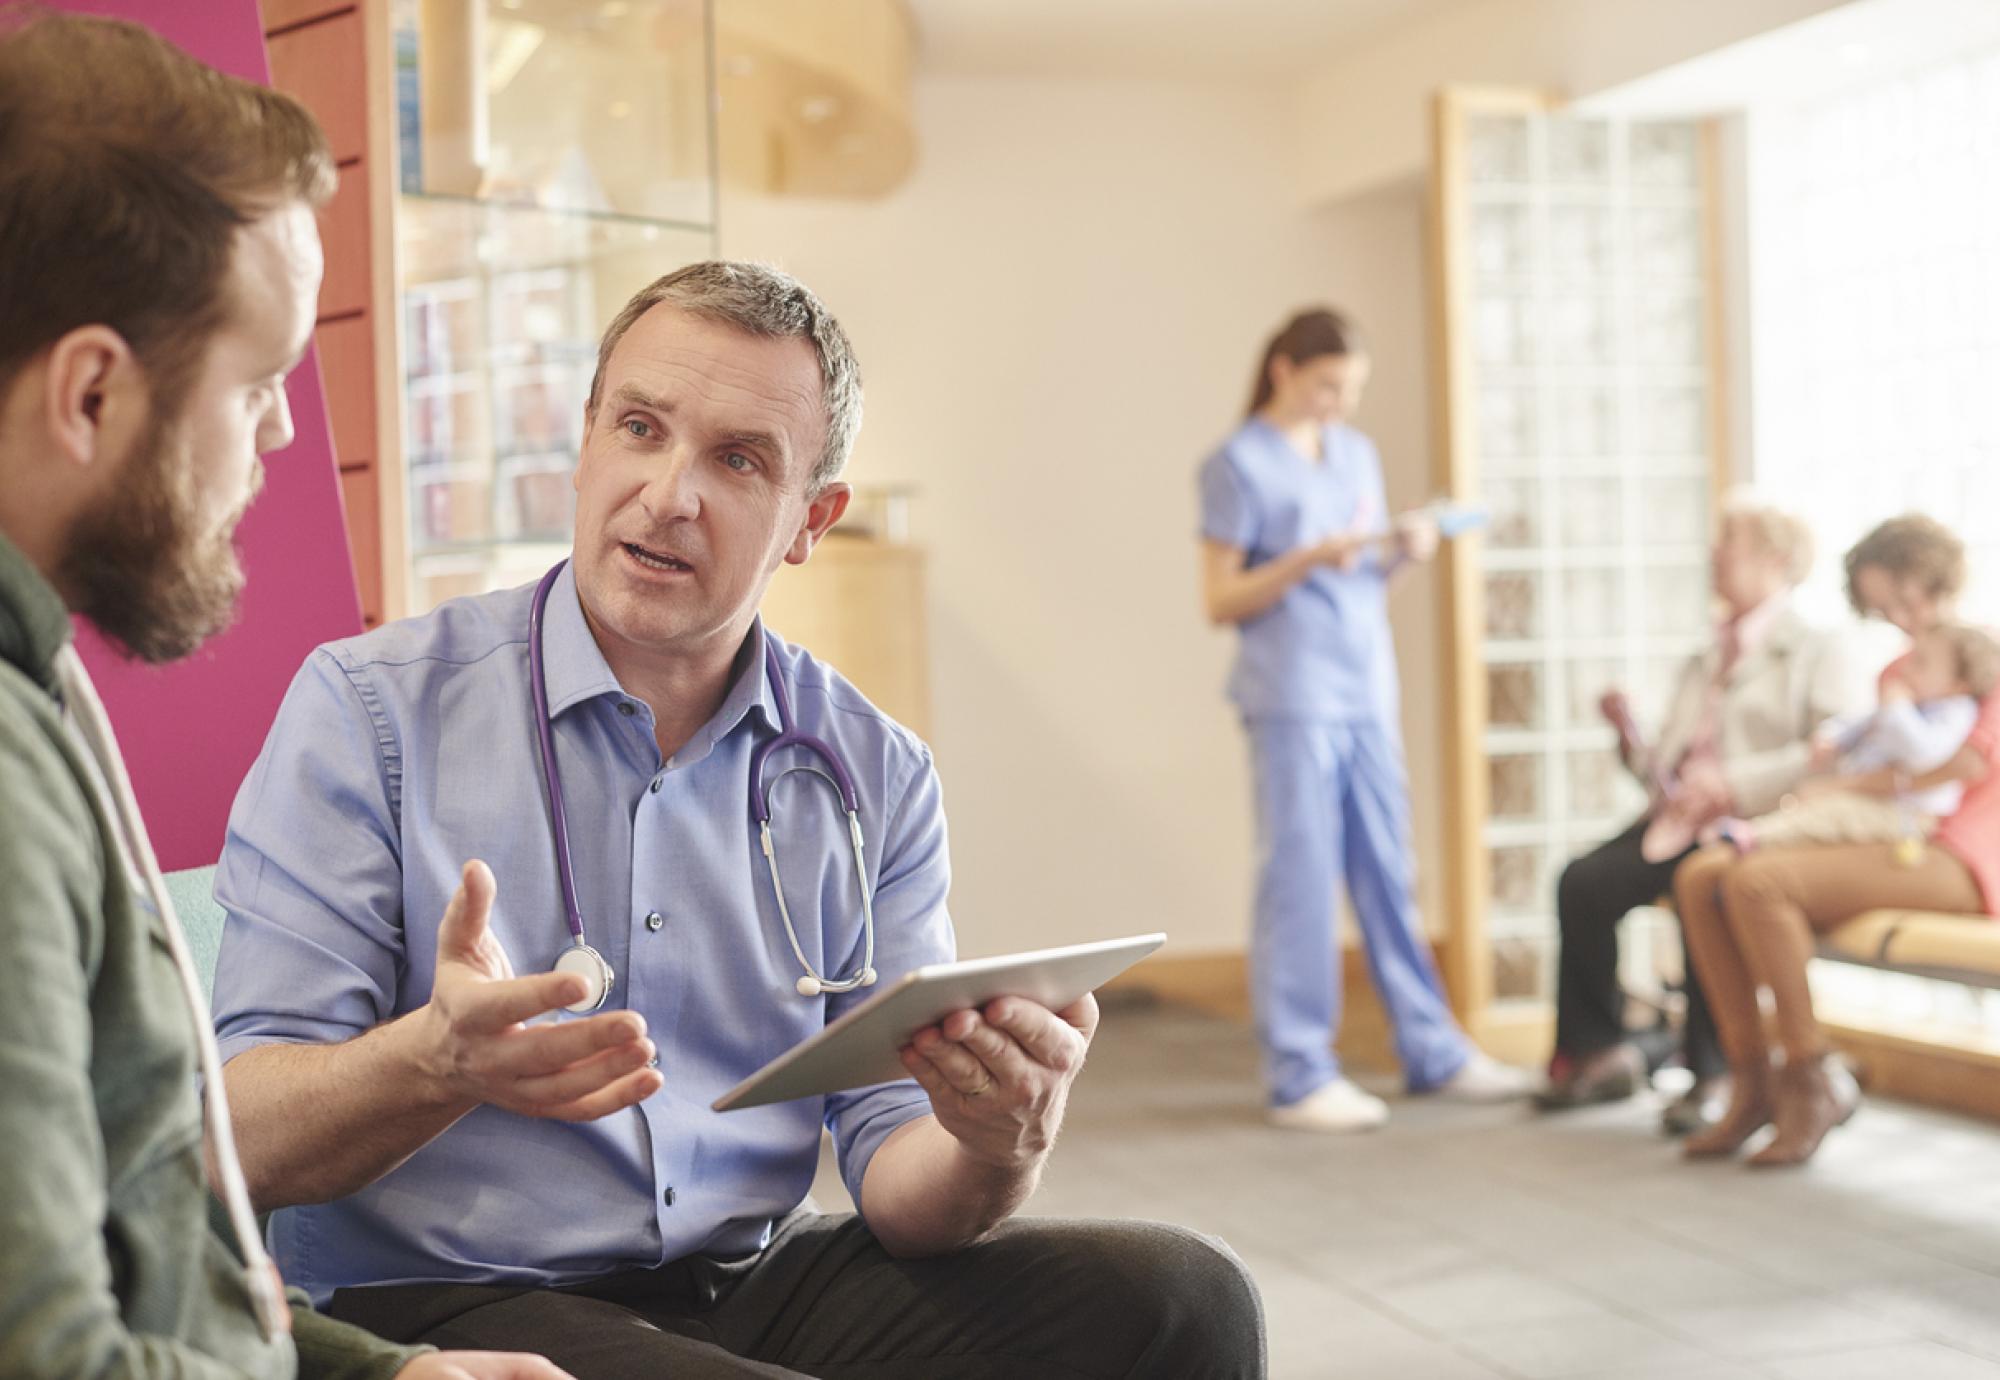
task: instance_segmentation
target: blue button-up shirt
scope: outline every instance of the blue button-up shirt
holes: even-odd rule
[[[607,1004],[642,1012],[658,1048],[665,1087],[638,1107],[580,1125],[478,1108],[375,1183],[342,1201],[277,1212],[271,1245],[286,1275],[322,1302],[342,1285],[421,1281],[563,1283],[697,1253],[741,1257],[763,1247],[772,1221],[801,1202],[814,1176],[821,1123],[831,1129],[846,1184],[857,1200],[869,1160],[890,1131],[930,1108],[912,1081],[718,1115],[708,1104],[751,1072],[869,996],[869,991],[804,999],[749,810],[750,751],[779,730],[760,628],[720,711],[671,759],[661,760],[649,707],[622,692],[587,627],[567,569],[552,590],[545,627],[548,689],[585,934],[617,973]],[[267,1042],[341,1042],[425,1004],[434,984],[437,927],[467,858],[486,859],[499,883],[491,925],[517,972],[547,971],[567,943],[528,679],[529,587],[448,603],[431,614],[316,650],[297,677],[232,812],[215,894],[228,912],[214,995],[223,1059]],[[831,744],[855,779],[876,919],[875,965],[885,980],[955,952],[946,905],[949,871],[940,789],[927,748],[802,649],[776,644],[797,726]],[[773,834],[799,942],[820,972],[844,977],[860,967],[862,921],[845,818],[823,780],[800,771],[773,789]],[[767,762],[767,775],[818,760],[790,749]]]
[[[1239,624],[1239,647],[1229,683],[1229,695],[1247,718],[1274,717],[1341,721],[1371,719],[1395,728],[1399,717],[1397,680],[1386,603],[1386,567],[1372,551],[1352,572],[1319,566],[1268,610]],[[1300,546],[1355,529],[1382,531],[1389,523],[1379,458],[1372,441],[1349,425],[1328,426],[1323,433],[1323,459],[1315,462],[1302,455],[1279,430],[1253,416],[1203,464],[1199,476],[1202,536],[1246,552],[1246,568],[1253,568]]]

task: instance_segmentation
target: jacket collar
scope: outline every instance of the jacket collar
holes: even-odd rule
[[[0,533],[0,659],[12,664],[52,694],[56,693],[54,658],[73,636],[68,612],[53,586],[11,541]]]
[[[1784,659],[1794,651],[1809,632],[1809,625],[1792,605],[1788,595],[1779,595],[1745,616],[1747,640],[1728,676],[1729,684],[1738,683],[1770,661]]]

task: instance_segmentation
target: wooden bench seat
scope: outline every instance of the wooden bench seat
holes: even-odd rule
[[[1823,958],[1982,987],[2000,989],[2000,920],[1982,915],[1949,914],[1895,909],[1881,909],[1865,913],[1821,938],[1817,953]]]

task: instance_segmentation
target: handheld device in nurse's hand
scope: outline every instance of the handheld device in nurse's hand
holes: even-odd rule
[[[767,1064],[712,1104],[716,1111],[734,1110],[905,1078],[898,1050],[918,1031],[959,1010],[979,1008],[1003,995],[1025,998],[1058,1012],[1160,947],[1167,936],[1155,933],[1085,944],[920,967],[909,972],[853,1010]]]
[[[1419,521],[1429,521],[1435,524],[1441,537],[1452,539],[1484,527],[1490,518],[1484,509],[1443,499],[1439,499],[1400,515],[1396,521],[1397,527]]]
[[[1427,522],[1434,525],[1441,540],[1455,539],[1484,527],[1490,518],[1484,509],[1440,499],[1398,514],[1386,528],[1369,532],[1355,539],[1364,547],[1379,547],[1386,551],[1396,543],[1405,529]]]

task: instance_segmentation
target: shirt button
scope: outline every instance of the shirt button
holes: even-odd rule
[[[664,1205],[670,1207],[675,1204],[676,1194],[674,1188],[670,1186],[664,1189],[662,1197]]]
[[[645,916],[644,922],[648,931],[657,932],[663,927],[664,921],[663,917],[657,910],[649,913]]]
[[[620,701],[617,707],[620,714],[629,717],[636,713],[636,707],[631,701]]]
[[[656,777],[650,782],[649,791],[656,794],[660,791],[663,781],[663,777]]]

